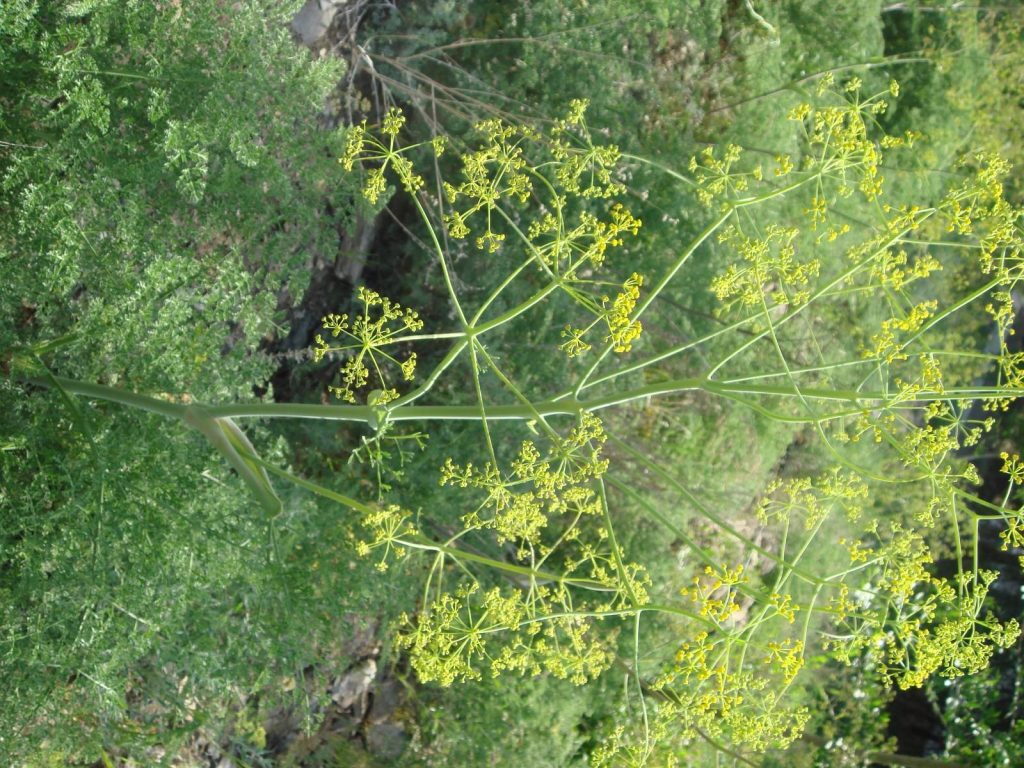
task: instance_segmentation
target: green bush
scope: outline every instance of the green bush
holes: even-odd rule
[[[18,275],[4,290],[4,435],[4,667],[12,760],[35,751],[39,761],[158,760],[196,733],[236,721],[239,758],[267,763],[256,714],[275,704],[274,681],[299,679],[329,647],[345,609],[394,619],[401,662],[416,672],[421,721],[409,759],[437,762],[629,765],[747,759],[793,746],[822,700],[837,714],[819,733],[865,741],[836,759],[864,760],[883,743],[869,729],[888,688],[984,671],[993,653],[1015,642],[1020,627],[991,615],[985,597],[993,577],[977,554],[981,524],[996,524],[1015,546],[1022,526],[1016,509],[978,497],[976,469],[957,454],[993,426],[966,405],[980,400],[994,415],[1020,395],[1020,358],[1005,343],[1020,274],[1020,212],[1007,200],[1008,165],[981,151],[937,175],[914,176],[922,139],[893,107],[900,87],[872,62],[839,81],[828,71],[837,36],[809,49],[792,30],[812,5],[646,8],[627,45],[649,49],[623,65],[606,37],[575,29],[551,43],[565,8],[548,2],[513,20],[485,2],[468,9],[410,7],[439,43],[468,29],[491,36],[523,24],[522,65],[507,81],[508,96],[465,110],[474,76],[496,77],[487,42],[443,70],[463,89],[450,100],[456,135],[409,131],[399,110],[338,136],[299,132],[333,73],[286,49],[279,18],[260,5],[240,7],[240,49],[214,30],[222,7],[115,6],[75,2],[53,17],[26,3],[5,6],[4,30],[25,55],[2,61],[16,87],[5,97],[5,196],[21,215],[4,222],[0,244]],[[365,286],[324,320],[313,356],[337,369],[337,405],[254,402],[249,390],[269,369],[252,342],[271,327],[278,282],[293,296],[303,289],[304,246],[331,235],[316,212],[385,204],[410,215],[430,304],[419,313]],[[671,121],[639,127],[634,102],[605,108],[624,72],[686,47],[672,33],[680,22],[749,56],[728,64],[740,83],[780,78],[783,91],[746,99],[695,131],[772,124],[758,148],[718,142],[676,163],[693,134],[644,153]],[[556,82],[580,45],[597,103],[555,119]],[[243,419],[324,419],[293,472],[288,447],[262,424],[242,433]],[[434,65],[407,51],[390,63],[412,97]],[[867,59],[880,42],[878,17],[842,8]],[[466,126],[475,108],[512,115],[518,97],[535,97],[539,114]],[[290,88],[252,88],[285,62]],[[635,101],[653,106],[674,90],[665,83]],[[592,19],[610,27],[619,16],[601,4]],[[605,142],[629,118],[623,149]],[[1017,483],[1020,459],[1007,456],[1005,472]],[[541,737],[530,717],[558,725]],[[861,691],[866,706],[834,704]]]
[[[313,62],[291,43],[285,27],[289,7],[276,3],[249,2],[230,9],[211,3],[170,4],[95,2],[50,3],[15,2],[0,10],[0,70],[4,71],[3,112],[0,118],[3,221],[0,241],[10,277],[2,287],[6,342],[35,343],[74,333],[76,346],[61,351],[61,370],[92,379],[126,382],[204,397],[240,394],[265,377],[270,363],[249,351],[262,336],[271,332],[278,292],[285,290],[294,299],[306,288],[309,254],[329,249],[338,236],[323,212],[329,205],[344,215],[350,200],[333,159],[339,150],[336,135],[314,130],[317,110],[340,73],[336,62]]]
[[[662,170],[695,190],[708,219],[702,234],[647,277],[618,256],[624,240],[641,235],[641,222],[623,205],[619,150],[593,141],[580,101],[547,133],[486,120],[454,180],[438,179],[446,200],[429,206],[419,152],[444,153],[444,141],[405,145],[401,112],[389,111],[378,134],[362,125],[349,131],[342,162],[348,169],[364,163],[363,194],[372,205],[393,185],[404,190],[429,235],[454,317],[447,330],[425,329],[419,314],[363,287],[354,311],[326,316],[314,349],[316,359],[338,358],[337,405],[188,405],[167,403],[66,379],[51,382],[72,393],[153,409],[182,419],[208,436],[272,513],[281,508],[268,475],[286,478],[363,516],[355,550],[383,573],[416,551],[430,563],[418,611],[402,617],[397,641],[420,680],[446,686],[498,674],[548,675],[585,686],[618,664],[627,672],[628,718],[613,720],[608,737],[590,756],[597,765],[668,759],[702,739],[728,753],[783,748],[799,736],[810,717],[798,681],[807,662],[869,660],[884,683],[917,688],[935,674],[954,676],[984,670],[992,653],[1015,642],[1020,628],[985,611],[985,594],[995,574],[961,557],[951,578],[933,573],[939,525],[950,525],[957,550],[976,545],[981,520],[1003,520],[1016,531],[1016,512],[980,502],[970,487],[977,472],[954,452],[977,441],[992,421],[967,421],[962,403],[979,399],[996,409],[1018,396],[1019,358],[1006,348],[991,358],[947,346],[947,329],[964,309],[980,301],[1001,329],[1009,326],[1008,294],[1020,278],[1018,213],[1002,197],[1007,165],[991,156],[959,175],[941,198],[921,203],[889,198],[881,171],[885,157],[911,146],[917,137],[881,135],[874,123],[900,88],[864,94],[858,77],[838,85],[822,76],[814,103],[798,104],[789,115],[803,158],[781,154],[769,165],[745,159],[739,147],[710,148],[692,159],[687,173]],[[758,530],[745,529],[736,513],[716,509],[687,487],[658,454],[632,448],[627,425],[644,401],[698,395],[733,401],[771,421],[804,426],[830,460],[814,477],[782,477],[768,487],[752,510]],[[380,449],[402,438],[406,421],[466,422],[438,473],[444,501],[426,508],[417,483],[382,489],[376,505],[291,475],[258,456],[231,419],[290,416],[363,422]],[[705,243],[721,248],[732,262],[712,282],[721,326],[699,339],[680,340],[652,334],[669,291]],[[623,511],[645,516],[686,554],[675,574],[661,568],[668,550],[633,546]],[[959,253],[966,245],[979,278],[956,294],[933,253]],[[471,296],[460,289],[459,265],[471,257],[505,265]],[[535,364],[505,351],[525,345],[563,362],[559,380],[531,378]],[[800,200],[801,220],[773,222],[769,202],[788,197]],[[641,476],[672,493],[687,511],[670,512],[652,502]],[[1004,372],[997,387],[972,383],[991,360]],[[673,637],[674,655],[649,634],[658,625]],[[434,364],[419,373],[419,347]],[[453,258],[463,241],[476,256]],[[840,343],[853,329],[861,343]],[[957,373],[957,359],[976,362]]]
[[[315,61],[293,44],[285,26],[295,3],[17,2],[0,5],[0,306],[0,347],[9,373],[11,351],[47,359],[35,371],[145,389],[171,402],[249,397],[277,365],[257,349],[260,339],[277,331],[278,306],[297,299],[307,287],[311,258],[337,249],[337,228],[349,220],[352,195],[336,161],[341,137],[317,129],[317,115],[342,70],[336,61]],[[207,442],[146,413],[125,414],[6,378],[0,384],[0,726],[5,765],[34,754],[72,763],[97,760],[101,748],[123,747],[138,757],[154,744],[169,749],[216,714],[209,707],[253,690],[273,667],[308,663],[323,596],[295,597],[306,585],[271,546],[267,522],[238,492]],[[310,523],[327,536],[328,524],[301,501],[288,506],[279,535],[306,539]],[[265,434],[253,440],[283,459],[281,443]]]

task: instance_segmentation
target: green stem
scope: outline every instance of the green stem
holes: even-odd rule
[[[812,584],[821,584],[825,581],[804,571],[757,544],[708,508],[687,488],[678,481],[673,475],[638,451],[627,442],[608,432],[609,439],[678,492],[701,514],[740,543]],[[687,534],[680,528],[672,523],[667,517],[633,490],[630,485],[608,476],[608,482],[643,506],[652,517],[686,542],[706,565],[716,566],[718,562],[708,551],[701,547]]]
[[[560,415],[577,415],[583,411],[595,411],[630,402],[689,391],[701,391],[726,397],[766,396],[846,402],[860,409],[885,403],[892,397],[883,391],[862,391],[760,384],[749,382],[726,383],[696,377],[669,380],[603,396],[580,400],[566,398],[492,406],[487,408],[487,420],[527,420]],[[105,400],[183,420],[189,407],[201,408],[210,418],[288,418],[333,420],[371,423],[375,409],[366,405],[331,405],[288,403],[249,403],[187,406],[117,388],[58,377],[53,378],[65,391],[91,398]],[[388,421],[451,420],[477,420],[481,418],[479,405],[402,405],[401,399],[389,408]],[[963,387],[948,389],[941,393],[920,393],[914,397],[919,402],[942,400],[962,401],[990,397],[1024,397],[1024,389],[1001,387]],[[53,386],[47,379],[29,378],[27,382],[42,386]],[[479,351],[494,365],[485,349],[480,346]],[[467,342],[459,341],[459,348]]]
[[[447,262],[445,251],[438,239],[436,231],[425,209],[417,196],[413,193],[410,197],[427,229],[435,249],[449,296],[462,324],[467,326],[467,320],[458,298]]]
[[[559,282],[551,282],[524,302],[493,319],[478,325],[474,325],[470,330],[474,335],[479,335],[507,323],[527,311],[540,302],[559,287]]]
[[[391,408],[406,406],[429,392],[440,377],[458,358],[469,342],[468,338],[463,335],[449,350],[443,359],[433,370],[422,384],[414,390],[400,397],[390,404]]]
[[[441,544],[420,536],[395,539],[395,543],[409,548],[442,553],[453,559],[472,562],[504,572],[511,573],[541,581],[548,581],[600,592],[618,592],[616,588],[595,580],[565,576],[537,570],[525,566],[521,566]]]
[[[675,261],[661,279],[650,292],[638,305],[633,312],[631,320],[636,320],[642,315],[658,295],[668,284],[702,244],[720,227],[732,216],[733,209],[729,208],[703,230]],[[588,381],[600,365],[614,349],[614,342],[609,342],[582,377],[574,392],[576,398],[586,386]]]
[[[65,391],[87,397],[116,403],[169,417],[183,419],[189,405],[179,404],[118,388],[57,377],[52,380],[31,377],[24,380],[28,383],[49,388],[55,383]]]

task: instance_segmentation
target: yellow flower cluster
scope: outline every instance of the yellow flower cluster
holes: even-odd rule
[[[459,679],[476,679],[484,668],[495,674],[505,671],[534,675],[546,672],[582,685],[610,666],[615,632],[596,634],[586,614],[635,609],[647,602],[647,576],[640,566],[622,561],[623,551],[611,541],[605,524],[604,505],[595,485],[607,470],[607,460],[600,455],[606,438],[600,419],[586,412],[565,436],[553,436],[550,448],[543,452],[533,440],[524,441],[505,473],[491,461],[482,467],[447,460],[441,469],[440,484],[474,490],[481,498],[462,518],[464,528],[458,539],[473,533],[492,532],[497,545],[515,545],[515,551],[505,548],[514,587],[481,592],[478,582],[468,582],[453,592],[439,590],[415,617],[404,618],[399,645],[407,650],[421,680],[435,680],[446,686]],[[548,523],[558,518],[559,533],[547,535]],[[443,555],[458,560],[458,553],[446,548]]]
[[[725,567],[717,570],[707,565],[702,575],[694,576],[690,587],[682,590],[681,594],[691,600],[698,608],[700,615],[708,618],[718,624],[726,622],[735,614],[740,611],[739,596],[741,588],[749,581],[743,574],[744,569],[741,563],[732,568]]]
[[[934,272],[942,269],[941,263],[931,254],[921,254],[914,258],[910,257],[906,250],[901,249],[895,252],[890,249],[885,249],[873,260],[871,268],[871,277],[881,286],[886,286],[895,292],[902,292],[913,283],[927,278]]]
[[[421,681],[448,686],[457,681],[481,679],[483,668],[495,676],[505,671],[534,676],[546,672],[580,686],[607,670],[613,659],[607,643],[594,638],[587,619],[565,614],[549,615],[550,607],[557,604],[567,607],[570,603],[563,587],[542,587],[529,594],[516,590],[492,589],[481,595],[478,583],[472,582],[459,587],[454,593],[445,593],[433,600],[413,618],[405,614],[401,619],[397,645],[409,652],[411,663]]]
[[[592,346],[583,338],[596,324],[603,320],[609,330],[604,342],[612,344],[612,349],[618,353],[630,352],[632,345],[642,334],[642,323],[633,317],[633,313],[640,296],[640,288],[643,284],[643,277],[634,272],[624,283],[614,299],[606,295],[602,297],[600,308],[596,310],[597,318],[587,328],[576,328],[567,324],[560,336],[566,340],[559,347],[570,357],[576,357],[588,351]]]
[[[339,161],[347,171],[351,171],[358,161],[379,161],[380,165],[368,170],[362,190],[363,197],[375,206],[387,189],[386,170],[393,169],[406,192],[411,194],[422,188],[425,182],[422,177],[415,173],[412,162],[404,156],[402,149],[397,146],[397,138],[407,119],[401,111],[392,107],[385,116],[380,132],[387,137],[387,145],[381,142],[369,132],[365,121],[348,128],[345,146]],[[443,152],[443,143],[434,143],[435,149]]]
[[[368,534],[368,538],[356,542],[356,553],[361,557],[366,557],[376,550],[382,550],[380,558],[376,565],[377,571],[384,572],[389,568],[389,557],[400,559],[407,555],[406,547],[401,543],[402,539],[418,535],[417,529],[410,521],[412,514],[396,505],[388,505],[364,515],[361,524]]]
[[[630,351],[632,344],[640,335],[642,331],[642,326],[639,320],[632,319],[631,315],[639,298],[640,293],[639,289],[643,284],[643,277],[635,272],[624,282],[621,290],[608,307],[609,298],[605,296],[602,302],[606,309],[605,318],[609,333],[605,340],[614,343],[614,351],[621,353]]]
[[[762,307],[768,298],[775,305],[801,305],[809,300],[811,287],[820,270],[820,260],[815,256],[802,260],[797,259],[795,242],[799,232],[798,228],[769,225],[761,237],[745,237],[737,227],[729,226],[719,236],[719,241],[729,245],[742,259],[742,263],[730,265],[725,272],[712,280],[711,289],[719,301],[725,302],[727,307],[737,303],[742,307]]]
[[[642,222],[633,216],[621,203],[614,203],[610,209],[608,221],[602,221],[598,217],[586,212],[581,213],[579,224],[571,230],[561,231],[555,217],[549,214],[530,226],[528,235],[546,264],[557,274],[567,278],[575,278],[578,271],[583,264],[594,271],[603,265],[608,248],[623,246],[622,233],[637,235]],[[541,241],[541,237],[546,234],[552,235],[545,241]]]
[[[691,157],[688,168],[696,183],[698,200],[708,207],[717,199],[727,200],[748,189],[751,180],[762,181],[762,171],[759,166],[751,171],[735,171],[734,167],[742,156],[742,148],[729,143],[719,157],[714,146],[709,146],[698,155]]]
[[[789,709],[781,705],[778,694],[769,689],[772,676],[731,667],[719,643],[711,643],[706,634],[702,633],[680,648],[675,666],[656,680],[652,687],[663,695],[668,703],[659,709],[659,718],[665,718],[679,739],[684,742],[696,739],[727,739],[732,746],[758,751],[774,748],[783,749],[801,734],[810,714],[805,707]],[[776,669],[784,684],[795,677],[803,663],[803,644],[798,642],[771,643],[763,660]]]
[[[867,500],[867,484],[856,474],[834,468],[814,478],[807,477],[777,478],[769,482],[754,512],[758,519],[765,525],[773,521],[789,522],[794,519],[802,519],[804,530],[813,530],[832,512],[837,509],[842,510],[848,520],[854,521],[860,518],[863,503]]]
[[[780,642],[771,641],[767,644],[768,654],[764,660],[766,664],[776,664],[781,671],[784,682],[788,684],[794,680],[804,664],[804,645],[802,641],[795,641],[787,640]]]
[[[599,418],[584,412],[578,426],[543,455],[533,441],[524,441],[516,458],[512,461],[510,474],[504,474],[492,462],[479,469],[470,464],[458,466],[449,457],[441,469],[440,484],[481,490],[486,494],[480,505],[463,517],[463,524],[469,529],[489,528],[496,531],[498,543],[513,542],[522,548],[539,547],[546,556],[550,551],[542,546],[541,535],[550,517],[568,515],[576,519],[600,515],[602,508],[599,498],[589,482],[604,475],[608,462],[601,457],[601,448],[606,439]]]
[[[832,604],[840,625],[846,628],[846,635],[837,635],[828,643],[837,659],[850,663],[864,654],[871,659],[886,682],[898,684],[901,688],[918,687],[935,673],[949,678],[974,673],[986,667],[993,652],[998,648],[1010,647],[1021,634],[1017,620],[1002,622],[990,614],[982,615],[987,590],[998,574],[982,570],[962,573],[950,580],[934,576],[928,570],[935,559],[920,535],[894,522],[883,539],[876,522],[867,530],[877,539],[877,549],[862,551],[880,566],[879,576],[870,588],[862,591],[856,604],[850,601],[845,584]]]
[[[505,235],[494,230],[491,213],[502,199],[517,200],[522,203],[528,200],[533,190],[533,185],[523,150],[524,141],[535,138],[535,134],[530,128],[509,126],[494,118],[477,124],[475,130],[484,136],[484,143],[479,150],[461,155],[462,180],[459,184],[443,183],[446,200],[452,206],[464,200],[466,204],[457,209],[453,207],[443,218],[449,234],[456,239],[463,239],[471,233],[469,222],[476,213],[484,212],[485,229],[476,239],[477,248],[495,253],[500,247]]]
[[[402,362],[384,350],[385,346],[401,343],[401,333],[421,331],[423,324],[418,314],[365,287],[359,287],[356,298],[363,304],[363,312],[353,319],[346,314],[329,314],[323,318],[322,328],[334,338],[343,338],[345,343],[333,345],[320,334],[316,336],[313,350],[314,360],[319,361],[332,352],[347,355],[341,369],[341,385],[331,385],[330,391],[348,402],[355,402],[355,392],[368,383],[370,371],[367,362],[371,364],[381,381],[388,396],[382,399],[378,396],[376,404],[381,405],[397,397],[397,391],[387,388],[381,368],[383,362],[388,361],[398,366],[405,380],[409,381],[415,377],[416,354],[412,353]]]
[[[900,360],[906,360],[908,356],[905,350],[906,344],[901,338],[899,332],[909,336],[920,330],[926,321],[934,315],[938,305],[937,300],[924,300],[911,307],[909,311],[898,317],[893,317],[882,322],[880,331],[871,338],[874,347],[863,351],[865,358],[873,358],[889,363]]]
[[[585,198],[607,198],[623,193],[626,186],[614,179],[614,172],[621,156],[620,150],[614,145],[595,145],[586,126],[585,113],[588,104],[586,100],[577,99],[572,101],[566,118],[555,122],[550,134],[551,154],[558,163],[555,173],[556,179],[564,193]]]

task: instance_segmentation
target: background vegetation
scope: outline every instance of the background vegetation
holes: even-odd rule
[[[821,74],[862,78],[864,94],[884,91],[895,77],[903,93],[878,121],[890,135],[921,131],[913,151],[894,154],[885,175],[893,199],[936,200],[977,150],[1021,160],[1021,16],[999,5],[833,2],[573,2],[349,3],[313,53],[297,47],[285,27],[296,8],[272,1],[143,3],[13,1],[0,7],[0,314],[0,352],[7,375],[28,363],[35,385],[15,375],[0,379],[0,754],[13,765],[214,764],[225,756],[237,765],[586,765],[619,723],[637,720],[627,669],[615,667],[582,689],[552,677],[480,679],[448,689],[420,683],[392,639],[399,614],[415,611],[429,563],[402,559],[380,575],[355,555],[356,514],[284,483],[279,514],[266,514],[203,436],[159,416],[72,394],[54,383],[57,376],[144,392],[167,402],[323,401],[342,361],[309,359],[320,315],[358,309],[354,291],[363,284],[415,309],[434,330],[452,324],[445,282],[409,202],[391,186],[374,204],[359,193],[366,179],[339,166],[350,124],[379,125],[392,105],[408,114],[407,142],[451,136],[437,168],[450,177],[477,121],[495,116],[546,131],[579,96],[589,97],[588,126],[595,139],[678,170],[708,145],[735,144],[767,167],[802,150],[789,111],[812,97]],[[652,584],[674,592],[695,572],[683,541],[643,512],[653,508],[723,561],[738,556],[679,498],[682,487],[734,526],[745,526],[769,481],[819,473],[827,461],[809,433],[730,402],[697,393],[649,402],[621,413],[609,428],[627,439],[610,450],[637,492],[620,504],[624,551],[647,554]],[[805,737],[782,754],[751,758],[702,739],[674,749],[682,764],[862,765],[893,762],[895,752],[932,758],[934,764],[1011,765],[1020,760],[1020,643],[977,678],[929,682],[912,707],[864,656],[846,667],[826,658],[796,696],[815,713]],[[434,513],[420,522],[436,537],[454,533],[459,514],[435,479],[444,457],[472,461],[464,428],[446,424],[419,438],[377,443],[364,427],[266,422],[248,434],[261,456],[335,491],[371,502],[388,490]],[[626,199],[644,227],[616,256],[622,273],[657,274],[701,231],[707,215],[693,189],[644,164],[633,163]],[[693,258],[685,292],[666,296],[644,328],[652,343],[668,346],[710,334],[724,322],[709,284],[728,262],[727,248],[714,245]],[[527,392],[539,392],[566,375],[554,356],[541,356],[562,328],[549,322],[510,327],[507,365]],[[1020,420],[1012,405],[970,456],[985,482],[978,496],[1001,503],[1008,490],[998,454],[1020,450]],[[994,592],[993,609],[1005,620],[1020,615],[1018,563],[993,524],[984,557],[1009,586]],[[874,320],[852,305],[823,320],[827,345],[868,343]],[[640,667],[652,676],[678,649],[678,625],[653,621]],[[465,278],[459,294],[479,300],[492,275],[474,250],[452,246],[453,265]],[[991,317],[980,312],[957,321],[951,348],[985,348],[993,336]],[[378,681],[350,703],[337,687],[371,661]],[[729,348],[711,342],[678,361],[677,375],[706,366]],[[939,283],[952,297],[973,279],[968,267],[950,258]],[[801,220],[805,200],[767,203],[765,220]],[[905,499],[878,496],[873,513],[898,519]],[[636,457],[654,449],[671,477],[655,477]],[[964,382],[992,374],[981,364],[955,372]],[[1019,172],[1004,182],[1008,200],[1020,204]],[[383,722],[375,722],[389,684],[395,700]],[[765,361],[754,352],[740,364],[754,370]],[[444,351],[422,351],[421,371]]]

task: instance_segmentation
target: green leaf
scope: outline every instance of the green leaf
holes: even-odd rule
[[[273,516],[282,512],[282,504],[275,492],[264,469],[256,459],[256,450],[244,433],[231,418],[212,418],[201,407],[191,406],[185,410],[185,422],[202,433],[237,472],[263,506]]]

